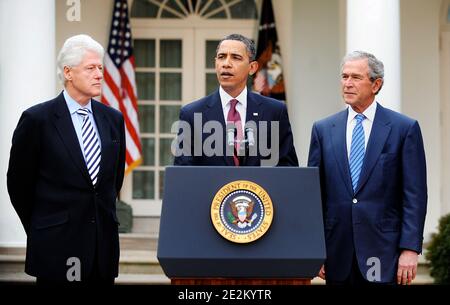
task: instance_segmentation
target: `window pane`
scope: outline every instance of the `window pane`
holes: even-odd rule
[[[160,133],[171,133],[171,128],[173,123],[177,121],[179,118],[179,113],[181,106],[160,106]]]
[[[155,73],[151,72],[136,72],[136,80],[138,95],[138,99],[143,100],[155,100]]]
[[[154,199],[154,171],[143,171],[133,170],[133,199]]]
[[[175,0],[170,0],[166,3],[166,7],[167,6],[173,9],[183,15],[185,15],[185,14],[181,8],[177,4]]]
[[[223,19],[227,18],[226,14],[224,10],[222,10],[208,18],[211,19]]]
[[[230,7],[230,12],[233,19],[257,19],[257,11],[255,3],[255,1],[251,1],[245,0],[247,1],[242,1]]]
[[[131,17],[136,17],[140,18],[145,17],[156,18],[159,7],[152,3],[147,0],[134,0],[132,5],[131,12]]]
[[[143,157],[143,165],[147,165],[151,166],[155,164],[155,139],[151,138],[142,138],[141,141],[142,141]]]
[[[220,40],[210,40],[206,41],[206,47],[205,58],[206,68],[215,68],[215,61],[216,51],[219,41]]]
[[[182,68],[182,40],[161,40],[161,48],[160,55],[161,53],[160,62],[160,67],[169,67]]]
[[[173,140],[172,138],[170,139],[160,139],[160,166],[163,166],[172,165],[174,157],[171,151],[171,144]]]
[[[155,67],[155,40],[141,40],[136,39],[135,41],[134,39],[134,48],[136,63],[136,67]]]
[[[206,90],[205,94],[208,95],[215,91],[219,86],[219,84],[217,80],[217,77],[215,73],[207,73],[206,76],[206,82],[205,86]]]
[[[182,99],[181,94],[181,73],[161,73],[160,76],[160,100],[175,100],[179,101]]]
[[[160,199],[162,199],[164,194],[164,185],[165,171],[160,171],[159,174],[159,192],[160,196],[159,194]]]
[[[211,4],[208,7],[204,13],[205,14],[209,13],[220,7],[223,8],[222,4],[220,0],[213,0]],[[204,1],[206,6],[209,1]],[[220,11],[223,12],[223,11],[224,10]]]
[[[179,18],[179,17],[166,10],[163,10],[163,11],[161,15],[162,18]]]
[[[139,112],[139,118],[140,132],[143,133],[154,133],[155,131],[155,106],[153,105],[140,105],[138,106]]]

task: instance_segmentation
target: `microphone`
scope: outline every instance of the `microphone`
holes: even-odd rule
[[[235,141],[235,130],[236,132],[235,125],[232,123],[228,123],[226,129],[226,137],[227,145],[233,147],[234,147]]]
[[[248,127],[244,130],[246,131],[247,139],[248,146],[253,146],[255,145],[255,141],[253,128],[249,127]]]

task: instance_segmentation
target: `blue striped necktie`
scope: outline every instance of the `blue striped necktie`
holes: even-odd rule
[[[353,130],[349,161],[350,171],[352,183],[353,190],[355,191],[358,184],[359,179],[364,159],[365,149],[365,138],[362,123],[365,118],[365,116],[361,114],[356,114],[355,118],[357,122]]]
[[[88,171],[93,185],[96,186],[99,171],[101,156],[101,152],[100,148],[99,139],[95,130],[94,129],[88,114],[89,110],[86,108],[81,108],[77,110],[77,113],[83,117],[82,128],[82,137],[85,159]]]

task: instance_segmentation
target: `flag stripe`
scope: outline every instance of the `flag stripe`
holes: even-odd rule
[[[139,127],[138,114],[137,92],[135,74],[135,70],[128,10],[127,0],[115,0],[113,10],[107,54],[104,59],[104,79],[102,91],[102,102],[120,111],[124,117],[125,127],[126,149],[126,173],[128,173],[136,166],[140,164],[142,156],[142,150]]]

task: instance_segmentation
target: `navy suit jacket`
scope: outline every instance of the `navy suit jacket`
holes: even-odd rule
[[[26,263],[25,270],[28,274],[50,280],[66,280],[66,273],[73,264],[66,265],[70,257],[79,258],[82,281],[91,271],[96,256],[100,274],[106,279],[116,277],[118,273],[119,250],[118,223],[116,215],[116,198],[122,185],[124,174],[125,146],[124,121],[121,113],[92,99],[92,109],[101,142],[101,159],[97,185],[93,187],[69,111],[62,93],[54,99],[34,106],[24,111],[14,132],[7,176],[8,191],[13,205],[21,220],[27,235]]]
[[[427,202],[426,165],[422,136],[418,122],[403,115],[385,108],[378,104],[357,189],[353,192],[350,175],[346,142],[346,132],[348,109],[315,123],[312,129],[308,166],[316,166],[320,169],[327,255],[325,266],[326,278],[333,281],[344,281],[350,271],[353,256],[355,252],[361,273],[366,278],[367,272],[373,265],[375,260],[379,258],[381,282],[393,282],[397,272],[398,257],[402,249],[409,249],[420,253],[422,249],[423,233]]]
[[[226,127],[219,91],[217,90],[212,94],[183,107],[180,112],[180,120],[188,123],[192,130],[189,150],[190,156],[182,155],[175,158],[174,165],[200,165],[223,166],[234,166],[233,157],[225,155],[226,147]],[[254,121],[258,127],[259,122],[264,121],[268,122],[267,135],[268,143],[267,147],[271,148],[271,121],[279,121],[279,157],[275,165],[282,166],[298,166],[298,161],[293,142],[293,137],[287,111],[285,104],[277,100],[270,98],[248,91],[247,99],[246,122],[250,121]],[[217,155],[207,156],[203,150],[201,155],[194,156],[194,136],[201,140],[202,145],[211,134],[203,131],[204,124],[209,121],[215,121],[220,122],[223,130],[222,135],[222,142],[217,145],[223,145],[223,155]],[[270,156],[264,156],[258,148],[256,156],[249,156],[242,159],[240,164],[246,166],[261,166],[261,159],[270,159]],[[202,120],[197,128],[194,123],[194,114],[202,114]],[[257,145],[260,145],[262,131],[258,128],[256,133]]]

